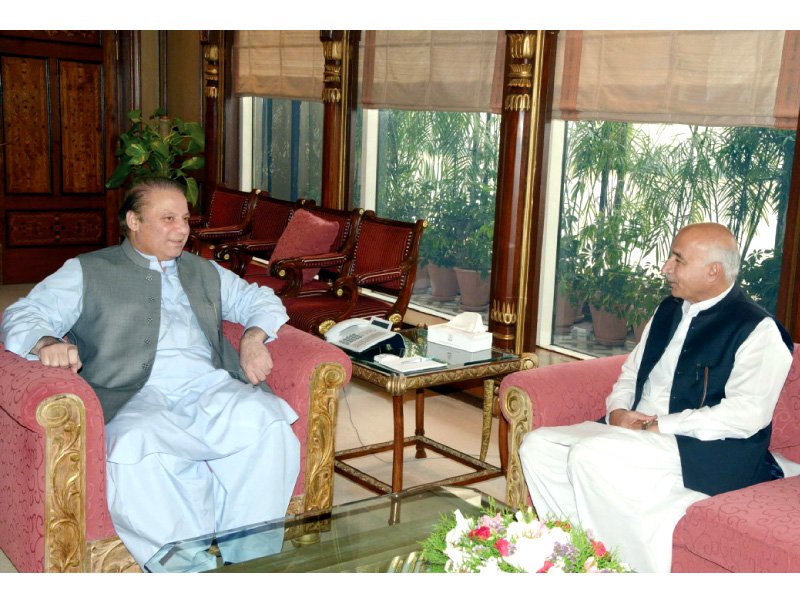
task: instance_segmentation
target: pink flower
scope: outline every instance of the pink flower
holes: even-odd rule
[[[592,547],[594,552],[597,557],[601,557],[605,556],[608,552],[606,548],[602,542],[591,540]]]
[[[500,555],[504,557],[509,555],[509,543],[505,538],[500,538],[495,541],[494,547],[499,551]]]
[[[584,571],[588,573],[595,572],[599,571],[596,559],[592,555],[586,559],[586,560],[583,566]]]
[[[554,565],[555,564],[549,561],[545,561],[543,565],[537,572],[538,573],[547,573]]]
[[[468,535],[471,538],[476,537],[484,540],[489,538],[491,534],[490,527],[483,526],[470,531]]]

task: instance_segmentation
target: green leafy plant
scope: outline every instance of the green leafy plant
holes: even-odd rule
[[[185,122],[178,118],[167,118],[164,109],[157,109],[148,120],[143,119],[141,109],[128,112],[131,125],[127,132],[121,134],[116,154],[120,161],[106,184],[107,188],[114,189],[128,183],[134,183],[143,179],[154,177],[161,177],[180,181],[185,185],[187,200],[193,205],[197,204],[199,195],[197,181],[191,174],[205,165],[203,154],[205,137],[203,128],[196,122]]]

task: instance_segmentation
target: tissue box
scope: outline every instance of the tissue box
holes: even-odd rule
[[[490,349],[492,345],[492,333],[487,331],[474,333],[457,329],[445,323],[446,324],[432,325],[428,327],[427,336],[427,341],[472,352]]]

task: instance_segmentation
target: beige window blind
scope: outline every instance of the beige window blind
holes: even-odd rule
[[[264,31],[238,31],[235,35],[233,52],[234,90],[237,94],[316,101],[322,101],[324,58],[318,30],[300,30]]]
[[[566,119],[630,121],[637,122],[669,122],[721,126],[759,126],[796,128],[800,105],[800,35],[792,31],[566,31],[559,35],[554,91],[553,116]]]
[[[362,35],[361,104],[367,108],[393,108],[397,109],[500,113],[502,104],[502,87],[505,46],[505,33],[496,31],[443,31],[439,30],[393,31],[367,31]]]

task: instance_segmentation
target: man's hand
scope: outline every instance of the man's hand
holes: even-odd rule
[[[37,355],[43,365],[59,368],[70,369],[73,373],[77,373],[82,366],[77,347],[55,337],[45,336],[40,339],[31,351],[32,354]]]
[[[270,354],[264,343],[267,338],[266,332],[257,327],[252,327],[245,331],[240,341],[240,363],[245,374],[248,380],[251,384],[256,385],[264,381],[273,368],[273,362]]]
[[[631,411],[623,409],[616,409],[609,414],[609,424],[635,430],[643,430],[643,424],[653,421],[654,417],[637,411]],[[655,423],[647,430],[657,431],[657,423]]]

